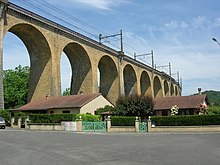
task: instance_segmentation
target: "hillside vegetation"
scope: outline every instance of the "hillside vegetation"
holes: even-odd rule
[[[208,98],[208,100],[211,106],[212,105],[219,105],[220,107],[220,91],[216,91],[210,90],[209,91],[205,91],[201,93],[204,94],[206,94]]]

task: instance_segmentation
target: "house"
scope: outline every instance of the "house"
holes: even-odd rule
[[[170,116],[171,114],[171,108],[176,105],[178,108],[178,114],[176,115],[187,115],[202,114],[207,113],[208,105],[208,100],[206,95],[194,95],[190,96],[180,96],[168,97],[158,98],[154,98],[154,114],[157,116]]]
[[[13,112],[19,112],[38,113],[42,113],[57,114],[64,113],[83,114],[90,113],[94,115],[96,110],[96,109],[101,108],[107,105],[113,106],[113,104],[112,104],[100,94],[80,94],[80,95],[60,96],[47,96],[38,100],[33,101],[17,109],[13,110]]]

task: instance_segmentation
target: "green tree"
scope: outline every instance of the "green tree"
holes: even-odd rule
[[[220,104],[220,91],[217,91],[210,90],[202,92],[202,94],[206,94],[208,98],[208,101],[211,106],[219,106]],[[199,93],[195,94],[193,95],[199,95],[197,94]]]
[[[10,115],[8,110],[0,110],[0,116],[4,118],[6,122],[9,122],[9,119]]]
[[[210,115],[215,114],[220,114],[220,106],[209,106],[208,109],[208,114],[212,114]]]
[[[102,108],[98,108],[96,111],[96,114],[99,115],[103,112],[109,112],[114,111],[114,107],[112,106],[106,105],[106,106]]]
[[[15,68],[15,70],[10,69],[3,72],[3,79],[4,91],[4,95],[5,109],[11,109],[16,108],[23,105],[27,103],[28,89],[28,85],[30,68],[28,66],[22,67],[20,64],[19,66]]]
[[[132,95],[128,96],[125,96],[119,97],[116,103],[115,111],[117,115],[126,116],[138,116],[144,119],[148,116],[152,114],[152,112],[154,105],[153,100],[151,97],[140,95]]]
[[[70,96],[70,88],[66,88],[65,91],[63,91],[62,95],[65,96]]]

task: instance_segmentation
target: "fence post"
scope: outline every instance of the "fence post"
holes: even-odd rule
[[[20,130],[21,126],[21,120],[22,120],[20,116],[18,119],[18,127]]]
[[[11,128],[14,128],[14,124],[15,118],[13,116],[11,119]]]
[[[82,132],[82,119],[80,115],[79,117],[79,121],[77,123],[77,131]]]
[[[139,121],[137,116],[136,115],[135,124],[135,131],[138,132],[139,132]]]
[[[110,132],[111,124],[111,120],[109,115],[107,118],[107,132]]]
[[[29,126],[29,120],[30,122],[29,117],[30,116],[26,116],[25,119],[25,129],[30,129]]]
[[[148,123],[147,127],[148,125],[148,132],[151,132],[151,117],[149,115],[147,123]]]

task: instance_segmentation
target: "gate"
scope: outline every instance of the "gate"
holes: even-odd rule
[[[106,122],[82,122],[82,130],[84,131],[88,131],[92,132],[90,131],[95,132],[106,132],[107,128],[107,126]]]
[[[148,132],[148,127],[147,122],[140,122],[139,125],[139,132]]]

